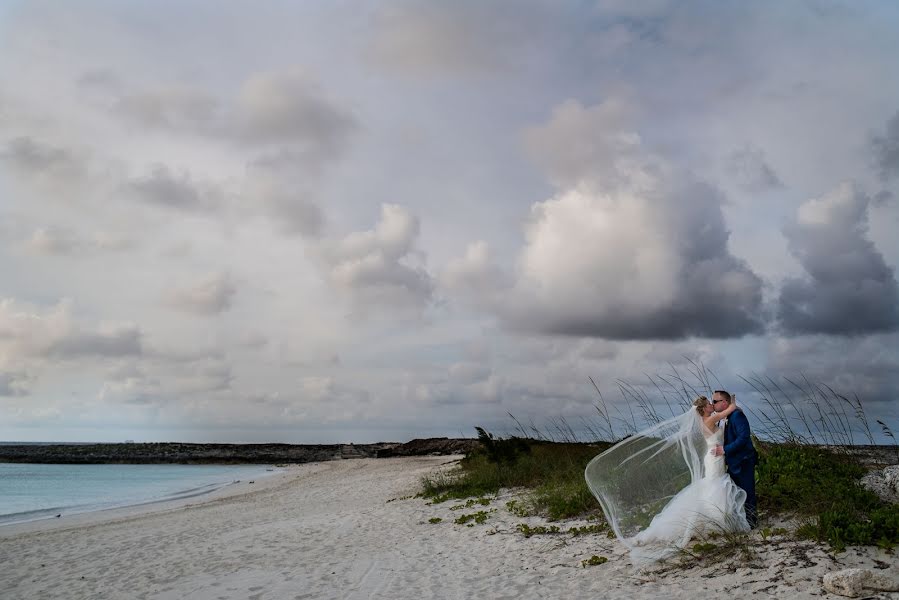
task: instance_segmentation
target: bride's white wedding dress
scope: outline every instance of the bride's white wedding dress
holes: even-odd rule
[[[714,433],[702,426],[706,450],[703,459],[702,477],[681,490],[652,520],[647,528],[641,531],[631,539],[638,558],[658,558],[660,553],[667,554],[666,549],[673,550],[685,547],[692,538],[708,534],[751,530],[743,512],[747,493],[735,485],[726,471],[724,456],[714,456],[711,452],[715,446],[723,443],[724,427],[717,428]]]
[[[691,407],[686,412],[655,424],[642,431],[629,436],[592,459],[585,469],[585,478],[589,488],[600,503],[609,524],[618,539],[629,548],[634,565],[661,560],[686,547],[695,537],[718,532],[749,531],[744,512],[746,493],[735,485],[726,471],[724,457],[714,457],[710,451],[723,441],[723,428],[710,432],[705,426],[700,415]]]

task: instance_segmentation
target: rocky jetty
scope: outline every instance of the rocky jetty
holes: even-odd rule
[[[405,444],[395,443],[303,445],[285,444],[206,444],[184,443],[135,443],[55,445],[0,445],[0,462],[71,464],[258,464],[301,463],[342,459],[464,453],[476,440],[439,439],[414,440]]]
[[[380,458],[389,457],[435,455],[464,454],[479,446],[478,440],[474,439],[434,438],[416,439],[406,443],[389,446],[378,450],[376,456]]]

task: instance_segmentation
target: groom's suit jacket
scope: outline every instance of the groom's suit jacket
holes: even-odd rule
[[[729,472],[736,474],[745,468],[754,466],[757,462],[757,454],[751,439],[751,433],[748,420],[742,410],[736,409],[728,418],[725,425],[723,449],[725,453],[725,462]]]

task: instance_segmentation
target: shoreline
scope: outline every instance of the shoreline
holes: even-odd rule
[[[826,573],[857,565],[899,578],[897,559],[878,548],[853,548],[837,555],[820,545],[779,536],[750,535],[752,559],[725,556],[639,571],[630,564],[626,549],[605,535],[523,535],[519,526],[551,525],[541,518],[517,516],[506,504],[521,497],[521,491],[504,490],[487,504],[458,509],[462,502],[450,501],[436,505],[415,496],[423,476],[452,467],[459,455],[321,462],[298,465],[257,487],[245,486],[218,497],[120,515],[98,515],[81,522],[39,524],[14,533],[0,528],[1,590],[17,598],[64,598],[74,600],[102,597],[165,600],[188,597],[199,600],[308,598],[417,600],[426,599],[593,597],[630,599],[768,597],[837,598],[822,592],[821,579]],[[484,523],[455,523],[458,518],[481,511],[487,516]],[[607,563],[584,567],[581,562],[595,555],[607,558]],[[555,523],[565,529],[589,525],[588,521],[574,520]],[[899,599],[899,593],[879,593],[876,598]]]
[[[115,503],[106,506],[86,504],[66,507],[62,506],[36,510],[25,513],[13,513],[0,515],[0,531],[9,527],[44,521],[70,520],[75,517],[115,511],[126,513],[138,511],[143,507],[153,510],[154,505],[167,506],[176,506],[180,503],[208,497],[213,498],[219,495],[225,495],[225,489],[244,484],[261,482],[283,471],[284,467],[276,468],[267,465],[258,465],[260,471],[252,473],[252,480],[235,480],[209,484],[203,486],[181,490],[162,497],[142,499],[131,502]],[[16,515],[31,514],[40,512],[40,515],[13,521]],[[251,465],[239,465],[245,467]]]

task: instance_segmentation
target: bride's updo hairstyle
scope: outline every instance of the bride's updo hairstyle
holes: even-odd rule
[[[695,407],[698,414],[703,415],[704,408],[709,405],[709,401],[706,396],[699,396],[694,400],[693,405]]]

